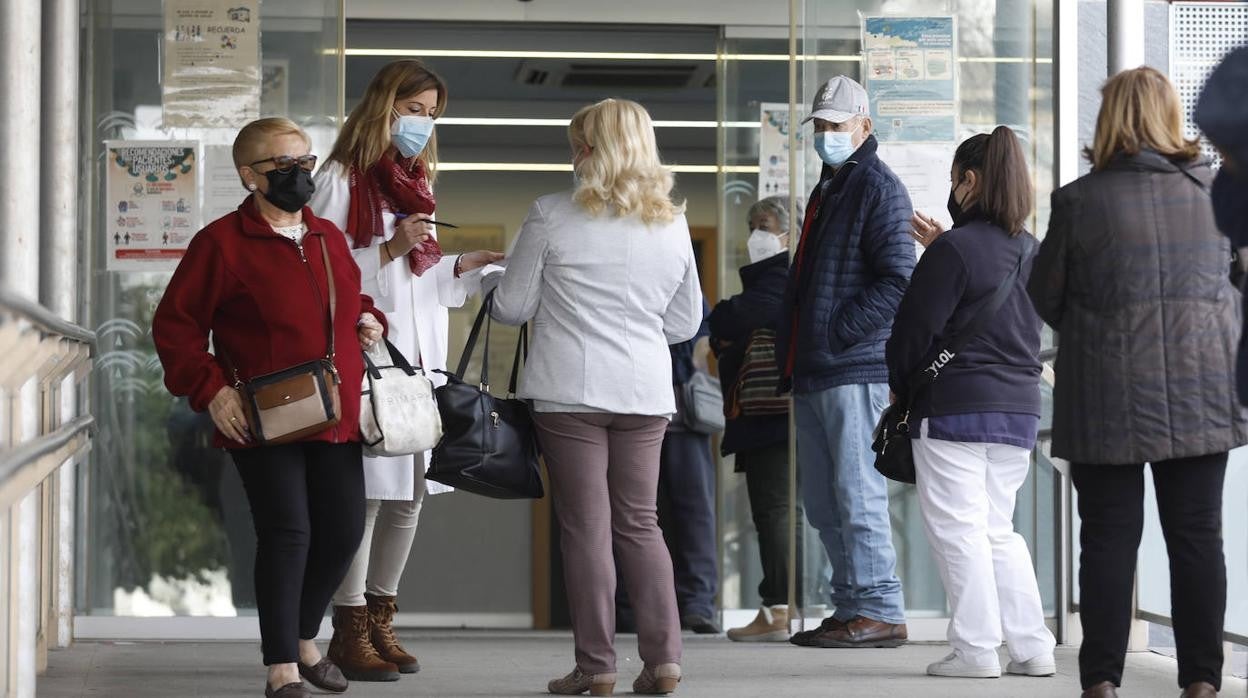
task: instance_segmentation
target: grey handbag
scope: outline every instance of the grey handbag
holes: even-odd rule
[[[704,371],[694,371],[690,380],[676,388],[677,396],[677,414],[673,419],[673,427],[683,427],[690,431],[710,435],[722,432],[725,424],[722,389],[719,381]]]

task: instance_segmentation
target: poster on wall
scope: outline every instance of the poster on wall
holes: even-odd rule
[[[164,128],[239,127],[259,117],[261,90],[260,29],[259,0],[164,0],[163,80],[162,86]]]
[[[175,268],[198,228],[198,179],[197,144],[192,141],[106,141],[106,205],[107,271],[170,271]]]
[[[865,87],[868,93],[875,132],[880,141],[931,142],[954,142],[957,138],[957,78],[956,26],[954,17],[876,17],[862,18]]]

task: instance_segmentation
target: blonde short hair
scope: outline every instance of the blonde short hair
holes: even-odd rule
[[[361,100],[351,112],[329,156],[329,160],[340,163],[345,169],[357,168],[362,171],[376,164],[391,146],[391,125],[395,101],[417,95],[431,89],[436,91],[437,103],[431,115],[435,119],[443,114],[446,108],[448,93],[446,82],[418,59],[403,59],[386,64],[371,80]],[[430,184],[436,180],[438,159],[437,152],[437,136],[435,131],[417,158],[424,166]]]
[[[578,180],[574,195],[574,200],[595,216],[610,208],[613,215],[624,216],[638,215],[645,223],[668,223],[684,211],[684,205],[674,203],[670,195],[674,185],[673,173],[660,162],[652,121],[646,110],[638,103],[626,100],[608,99],[583,108],[574,115],[569,126],[569,138],[574,150],[588,149],[588,155],[574,167]]]
[[[1200,155],[1200,142],[1184,137],[1183,114],[1179,96],[1166,76],[1151,67],[1141,67],[1121,72],[1109,79],[1102,88],[1102,103],[1098,116],[1093,145],[1083,151],[1095,170],[1105,169],[1117,154],[1135,155],[1145,149],[1151,149],[1167,157],[1191,161]]]
[[[240,130],[233,144],[232,157],[236,168],[241,168],[266,157],[270,141],[275,137],[285,135],[299,135],[311,149],[311,141],[308,135],[292,120],[282,117],[271,117],[257,120],[249,123]]]

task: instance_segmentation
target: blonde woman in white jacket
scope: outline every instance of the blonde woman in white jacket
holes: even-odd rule
[[[444,81],[417,60],[403,60],[390,63],[376,75],[346,123],[329,158],[315,178],[316,191],[309,205],[317,215],[333,222],[345,232],[362,276],[362,288],[392,320],[388,339],[414,364],[418,361],[428,370],[445,368],[448,352],[448,307],[459,307],[480,288],[481,268],[503,255],[484,251],[440,258],[434,226],[425,222],[433,217],[435,201],[430,186],[438,163],[432,122],[445,108],[447,93]],[[328,654],[350,681],[390,681],[419,670],[418,660],[401,647],[391,627],[396,607],[397,586],[408,560],[424,495],[446,490],[424,480],[427,455],[364,458],[367,505],[364,538],[348,574],[333,599],[334,634]],[[436,383],[443,381],[439,374],[429,374]]]
[[[518,397],[531,400],[560,527],[566,585],[574,636],[576,665],[571,673],[547,684],[551,694],[611,696],[618,675],[614,648],[616,560],[635,611],[640,656],[644,664],[633,686],[636,694],[670,694],[681,679],[682,645],[671,558],[657,523],[656,504],[661,444],[675,406],[669,345],[692,339],[701,324],[703,304],[689,229],[681,206],[672,201],[673,176],[660,162],[650,116],[640,104],[623,100],[606,100],[577,112],[569,126],[577,188],[537,199],[516,238],[506,272],[488,275],[484,286],[496,289],[493,318],[511,325],[533,322],[533,338]]]

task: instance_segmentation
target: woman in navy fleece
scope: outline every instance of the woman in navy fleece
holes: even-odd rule
[[[954,652],[926,669],[931,676],[994,678],[1002,674],[997,651],[1003,640],[1009,644],[1009,673],[1043,677],[1055,674],[1054,638],[1045,625],[1040,595],[1027,544],[1012,528],[1016,493],[1026,479],[1040,419],[1040,321],[1026,292],[1035,242],[1023,226],[1032,209],[1033,192],[1024,154],[1013,131],[1000,126],[990,135],[976,135],[959,145],[952,165],[949,209],[955,226],[946,233],[931,218],[915,214],[915,237],[928,248],[917,265],[896,317],[886,351],[892,392],[905,396],[916,370],[931,363],[949,340],[967,326],[1025,254],[1022,269],[1009,296],[990,321],[915,399],[910,421],[920,427],[913,443],[919,499],[925,527],[947,593],[952,617],[947,635]]]

